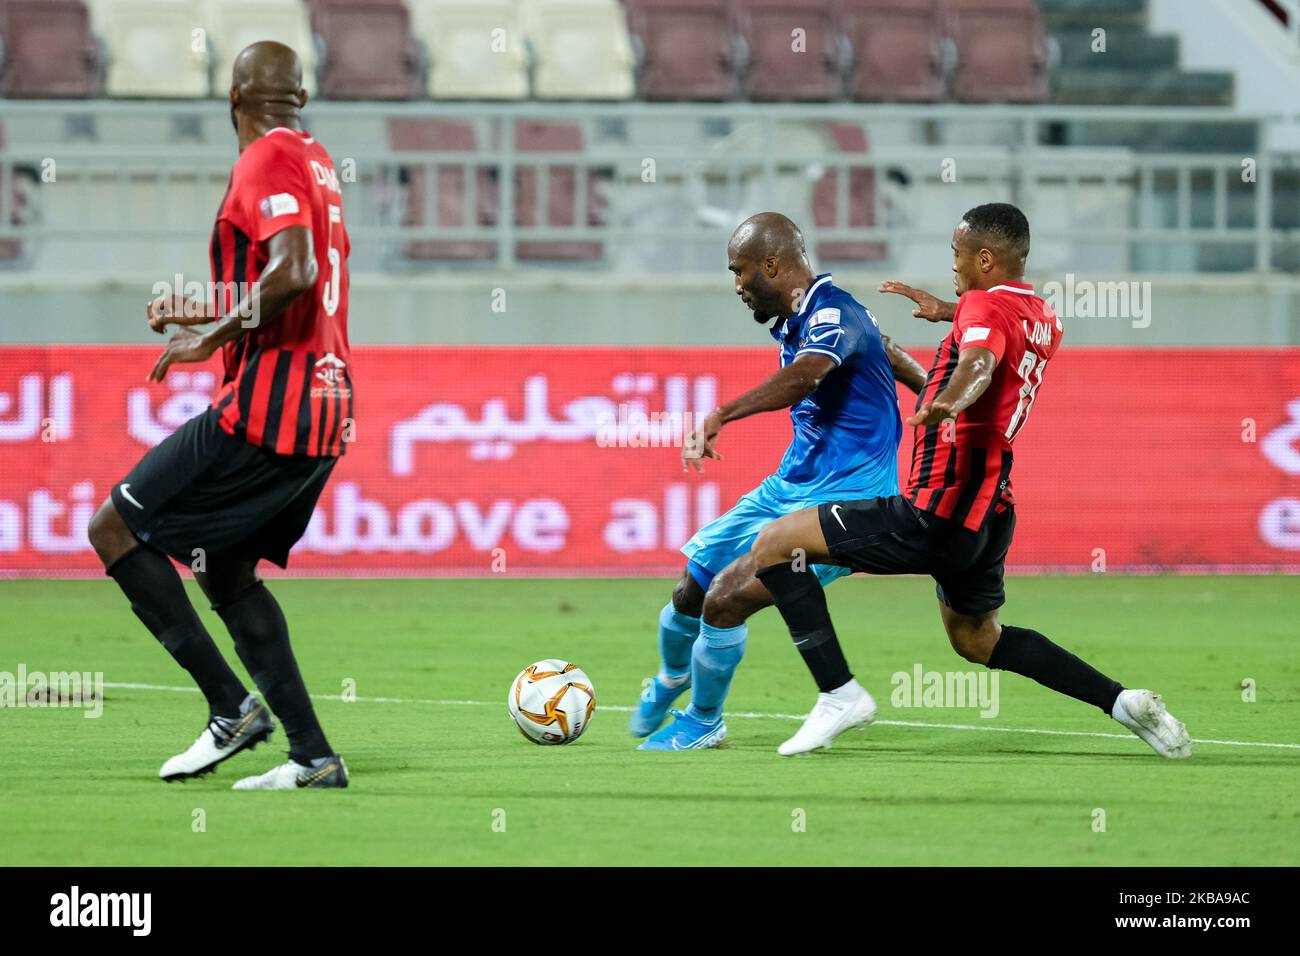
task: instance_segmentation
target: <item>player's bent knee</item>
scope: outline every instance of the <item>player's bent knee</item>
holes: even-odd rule
[[[951,645],[956,653],[969,662],[987,665],[1000,632],[995,612],[977,617],[956,614],[950,612],[944,614],[944,621]]]
[[[752,548],[755,567],[760,569],[791,560],[793,548],[789,518],[781,518],[764,526],[760,531]]]
[[[680,613],[693,617],[699,617],[702,612],[705,593],[693,576],[687,570],[681,577],[676,584],[671,598],[674,609]]]
[[[744,623],[755,609],[742,590],[733,587],[726,581],[717,578],[705,597],[702,615],[703,619],[714,628],[734,628]]]
[[[135,538],[116,509],[110,497],[101,506],[87,525],[87,538],[106,568],[136,546]]]

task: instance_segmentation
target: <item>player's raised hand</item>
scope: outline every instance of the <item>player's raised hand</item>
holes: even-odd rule
[[[148,303],[146,310],[147,322],[155,333],[164,334],[167,325],[189,326],[207,323],[213,320],[202,303],[192,302],[179,295],[162,295]]]
[[[182,328],[172,336],[146,380],[163,382],[170,365],[178,363],[192,363],[206,361],[214,353],[216,346],[204,335],[187,328]]]
[[[923,404],[913,415],[906,419],[907,424],[913,426],[929,426],[939,424],[948,419],[955,419],[956,415],[951,402],[942,400],[934,400]]]
[[[912,300],[918,307],[912,311],[913,316],[925,319],[931,322],[952,321],[954,304],[945,302],[932,294],[900,282],[890,280],[880,284],[877,291],[902,295]]]
[[[693,467],[698,474],[704,471],[703,459],[708,458],[721,461],[723,457],[714,449],[722,427],[715,415],[711,414],[705,418],[700,427],[689,433],[684,442],[682,452],[683,471],[689,471]]]

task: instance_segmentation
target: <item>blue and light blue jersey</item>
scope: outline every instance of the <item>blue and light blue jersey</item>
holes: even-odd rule
[[[863,498],[898,494],[897,455],[902,429],[892,367],[873,315],[849,293],[833,285],[831,274],[822,274],[807,292],[796,315],[775,324],[770,333],[780,346],[781,368],[807,353],[830,356],[837,364],[812,394],[790,408],[794,436],[776,473],[762,483],[768,492],[791,500]]]

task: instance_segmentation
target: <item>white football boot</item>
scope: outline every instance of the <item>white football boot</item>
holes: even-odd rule
[[[1172,759],[1188,758],[1191,754],[1191,742],[1184,724],[1168,713],[1160,695],[1144,689],[1126,689],[1120,693],[1113,707],[1111,716],[1146,742],[1161,756]]]
[[[233,784],[232,790],[293,790],[303,788],[347,788],[349,778],[346,766],[339,755],[313,759],[308,766],[291,760],[263,774],[244,778]]]
[[[275,726],[268,710],[254,695],[249,694],[241,705],[239,717],[210,716],[208,724],[194,743],[186,751],[167,760],[159,771],[160,778],[167,782],[198,777],[213,771],[218,764],[246,749],[251,749],[271,736]]]
[[[829,749],[834,738],[844,731],[869,725],[876,718],[876,706],[872,696],[854,680],[828,693],[819,693],[815,706],[797,733],[778,747],[778,754],[790,756],[818,749]]]

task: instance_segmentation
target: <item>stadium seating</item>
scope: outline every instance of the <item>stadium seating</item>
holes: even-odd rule
[[[88,12],[82,0],[0,0],[0,95],[15,97],[82,97],[97,94],[99,85],[99,58],[91,32]]]
[[[440,164],[435,166],[433,225],[444,228],[462,228],[473,225],[490,226],[495,223],[499,206],[496,170],[485,165],[475,169],[476,200],[474,222],[467,222],[466,166],[459,164]],[[389,122],[389,144],[396,151],[474,152],[479,148],[474,124],[469,121],[416,118],[397,118]],[[489,241],[451,239],[414,240],[405,244],[402,254],[409,259],[466,261],[492,259],[496,254],[496,244]],[[428,166],[404,166],[406,194],[402,217],[403,226],[428,225]]]
[[[744,0],[735,6],[737,28],[748,50],[744,88],[749,98],[755,100],[828,100],[838,98],[841,92],[840,69],[841,47],[834,0]]]
[[[323,40],[325,52],[321,70],[320,85],[322,96],[333,99],[356,100],[399,100],[415,98],[420,92],[421,85],[418,49],[410,35],[410,14],[401,0],[309,0],[313,27]]]
[[[604,205],[597,174],[587,169],[585,196],[580,194],[579,166],[575,164],[548,165],[545,192],[536,171],[529,169],[519,170],[516,179],[515,202],[515,225],[522,226],[571,227],[580,224],[581,206],[586,208],[585,225],[596,226],[604,223]],[[584,146],[581,128],[578,123],[524,120],[515,125],[515,148],[520,152],[570,152],[581,155]],[[591,260],[601,257],[601,244],[593,241],[530,240],[517,243],[516,258],[520,260]]]
[[[200,0],[89,0],[93,26],[104,41],[109,52],[105,91],[109,96],[164,98],[209,96],[210,55],[205,36],[201,32],[202,12]]]
[[[635,93],[633,52],[624,14],[616,0],[529,0],[523,5],[524,25],[533,51],[534,63],[533,95],[542,99],[627,99]]]
[[[521,227],[569,228],[578,224],[583,204],[587,214],[581,218],[586,225],[600,225],[605,219],[598,174],[588,171],[584,202],[579,203],[579,167],[575,162],[547,165],[544,186],[535,169],[519,169],[515,175],[514,224]],[[433,225],[451,229],[474,225],[495,227],[501,213],[499,173],[495,166],[445,163],[433,165],[435,202],[432,212]],[[394,150],[473,153],[496,144],[481,141],[473,121],[415,118],[393,119],[389,125],[389,141]],[[584,147],[580,126],[574,122],[519,121],[514,129],[516,151],[580,154]],[[461,261],[491,259],[498,253],[494,241],[436,238],[405,243],[403,253],[409,259]],[[513,251],[520,261],[585,261],[601,257],[601,243],[587,240],[520,240]],[[405,166],[406,196],[402,224],[416,227],[430,223],[428,166]],[[474,223],[466,222],[468,197],[467,169],[474,170]]]
[[[650,100],[724,100],[735,94],[736,49],[733,40],[733,20],[728,0],[626,0],[629,28],[640,47],[640,90],[643,97]]]
[[[868,166],[850,166],[845,169],[830,169],[814,183],[812,197],[812,220],[818,229],[864,229],[876,226],[876,171]],[[858,263],[883,259],[886,253],[885,245],[879,242],[855,240],[827,240],[817,244],[814,255],[819,262],[831,263],[840,262]],[[822,131],[833,151],[843,153],[867,153],[869,146],[865,130],[860,124],[824,123]],[[848,173],[847,194],[848,202],[843,216],[836,212],[842,208],[838,197],[842,172]]]
[[[24,222],[26,210],[26,196],[15,175],[7,184],[7,193],[0,193],[0,221],[12,225],[19,225]],[[22,251],[21,241],[16,239],[4,238],[0,240],[0,262],[7,262],[20,258]],[[5,144],[4,125],[0,125],[0,150]],[[7,171],[11,176],[13,167],[6,170],[0,166],[0,182]]]
[[[848,88],[852,98],[863,101],[935,102],[944,97],[942,8],[938,0],[842,0],[842,27],[852,49],[852,64]]]
[[[298,53],[303,65],[303,85],[309,94],[315,94],[318,58],[306,9],[300,0],[204,0],[202,23],[207,30],[213,56],[213,94],[221,98],[229,88],[233,64],[238,53],[251,43],[263,40],[275,40],[290,46]]]
[[[952,82],[953,97],[962,102],[1035,102],[1047,100],[1048,93],[1047,46],[1045,27],[1036,0],[946,0],[951,16],[951,33],[957,48],[957,63]]]
[[[436,98],[485,99],[517,99],[527,97],[529,92],[527,56],[517,0],[478,0],[470,5],[460,0],[409,0],[413,33],[424,45],[428,54],[427,84],[430,95]]]

